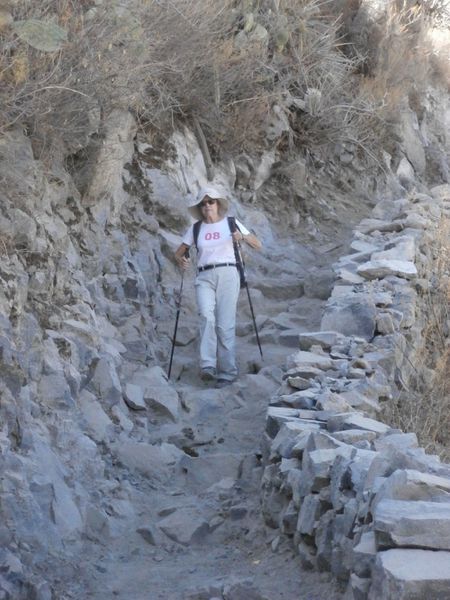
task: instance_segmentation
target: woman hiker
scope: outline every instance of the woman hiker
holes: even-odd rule
[[[200,224],[192,225],[185,234],[181,244],[175,253],[175,258],[182,269],[188,268],[191,259],[185,257],[185,252],[193,246],[197,245],[197,275],[195,283],[197,304],[201,320],[200,327],[201,338],[200,343],[200,378],[205,381],[217,380],[216,387],[220,388],[230,384],[236,379],[238,372],[235,359],[235,332],[236,310],[240,286],[240,275],[236,265],[236,259],[233,243],[245,242],[254,249],[261,249],[261,243],[243,224],[236,220],[236,230],[232,234],[227,217],[228,203],[216,188],[206,187],[199,192],[195,203],[189,207],[189,212]],[[194,240],[194,231],[199,233]]]

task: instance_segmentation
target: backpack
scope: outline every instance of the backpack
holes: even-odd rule
[[[245,264],[242,257],[239,247],[237,243],[233,243],[234,252],[236,261],[236,265],[240,276],[240,287],[242,288],[247,285],[245,270]],[[196,221],[193,226],[193,234],[194,242],[197,252],[198,250],[198,238],[201,225],[203,221]],[[235,217],[230,216],[226,218],[231,232],[238,230],[240,231],[238,226],[237,226]]]

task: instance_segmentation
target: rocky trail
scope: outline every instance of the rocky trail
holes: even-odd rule
[[[196,343],[191,342],[196,323],[193,313],[193,276],[186,277],[179,333],[181,346],[176,346],[171,389],[175,389],[181,400],[180,413],[156,417],[141,438],[117,440],[118,464],[111,464],[117,484],[109,512],[128,523],[124,531],[104,547],[86,541],[82,563],[76,566],[76,585],[70,586],[61,578],[61,598],[103,600],[107,598],[142,600],[208,600],[214,598],[233,600],[312,600],[342,598],[341,593],[329,575],[303,571],[292,547],[264,525],[260,508],[261,444],[267,408],[271,395],[280,387],[286,356],[298,347],[298,333],[318,329],[331,274],[330,267],[340,249],[338,242],[313,250],[292,239],[287,249],[267,246],[261,254],[248,256],[252,298],[264,353],[261,360],[256,342],[246,292],[242,290],[238,308],[237,349],[241,375],[230,387],[218,390],[198,378]],[[134,411],[134,424],[141,422],[143,433],[148,424],[139,411]],[[125,513],[129,501],[134,508],[133,519]],[[310,285],[305,294],[304,281]]]

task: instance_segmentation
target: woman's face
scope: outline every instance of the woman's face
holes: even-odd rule
[[[219,205],[216,199],[213,199],[208,196],[205,196],[200,204],[201,211],[204,221],[211,223],[215,222],[219,220]]]

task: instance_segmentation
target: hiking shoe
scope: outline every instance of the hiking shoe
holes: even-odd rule
[[[227,386],[232,384],[233,382],[233,380],[225,379],[218,379],[215,387],[219,389]]]
[[[205,368],[201,370],[200,375],[201,380],[204,381],[213,381],[215,380],[216,372],[214,368],[212,367],[205,367]]]

